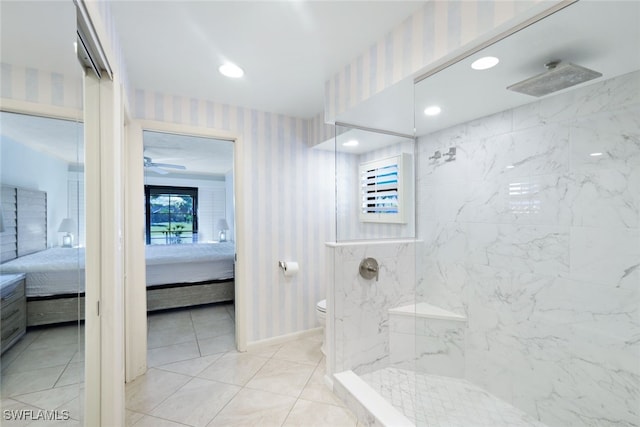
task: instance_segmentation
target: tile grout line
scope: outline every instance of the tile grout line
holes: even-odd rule
[[[130,426],[134,427],[138,424],[147,416],[152,418],[159,419],[170,422],[171,423],[186,427],[194,427],[180,422],[179,422],[156,416],[148,414],[142,412],[132,411],[132,412],[144,415]]]
[[[203,357],[200,347],[199,339],[197,334],[193,318],[193,312],[191,308],[189,311],[189,317],[191,324],[191,325],[196,342],[196,343],[200,357]]]
[[[283,427],[287,420],[290,417],[291,413],[300,400],[300,397],[311,380],[315,371],[318,367],[322,361],[322,356],[312,371],[311,374],[298,394],[294,403],[287,414],[281,425]],[[318,403],[320,402],[315,402]]]

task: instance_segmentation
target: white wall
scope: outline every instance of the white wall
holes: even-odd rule
[[[171,175],[163,176],[149,174],[145,176],[145,185],[177,186],[186,187],[194,187],[198,188],[198,226],[199,230],[198,237],[199,242],[204,242],[217,240],[218,236],[217,222],[220,218],[224,218],[227,212],[226,199],[225,181],[209,179],[181,178],[172,177]]]
[[[69,215],[67,206],[68,196],[67,181],[68,163],[53,156],[36,150],[3,136],[1,141],[0,154],[0,181],[4,184],[47,192],[47,243],[49,247],[61,245],[62,233],[56,232],[62,220]]]

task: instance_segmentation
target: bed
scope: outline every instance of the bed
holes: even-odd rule
[[[31,326],[73,321],[83,318],[84,308],[84,248],[46,248],[46,192],[2,186],[2,207],[4,216],[5,232],[1,234],[2,262],[0,269],[1,274],[26,273],[27,326]],[[147,246],[145,251],[147,291],[147,310],[152,311],[234,300],[234,273],[235,245],[230,242],[168,245],[157,245]]]

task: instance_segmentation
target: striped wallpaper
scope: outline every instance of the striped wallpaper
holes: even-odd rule
[[[241,225],[246,230],[248,253],[245,265],[250,267],[247,273],[249,326],[248,339],[252,342],[316,327],[315,303],[324,297],[328,281],[325,277],[324,241],[335,241],[334,210],[334,157],[332,152],[310,149],[308,145],[312,121],[190,98],[136,90],[132,105],[135,118],[170,122],[233,132],[241,136],[245,154],[243,161],[245,189],[243,200],[248,216]],[[296,277],[285,279],[278,266],[278,260],[290,260],[300,262],[300,272]]]
[[[403,79],[417,74],[421,70],[508,21],[526,12],[536,4],[542,1],[550,5],[560,0],[488,0],[438,1],[432,0],[427,3],[398,26],[360,55],[354,59],[325,83],[325,122],[334,122],[337,116]]]
[[[31,103],[81,110],[83,100],[81,71],[78,66],[78,73],[70,76],[56,72],[46,71],[4,63],[0,63],[0,94],[3,99],[9,99],[23,101]]]

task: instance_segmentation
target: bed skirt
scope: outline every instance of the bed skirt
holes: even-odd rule
[[[152,311],[193,306],[218,302],[234,301],[234,279],[227,279],[206,282],[149,286],[147,290],[147,311]],[[43,297],[33,297],[27,298],[27,326],[34,326],[76,321],[84,319],[84,294],[68,294]]]

